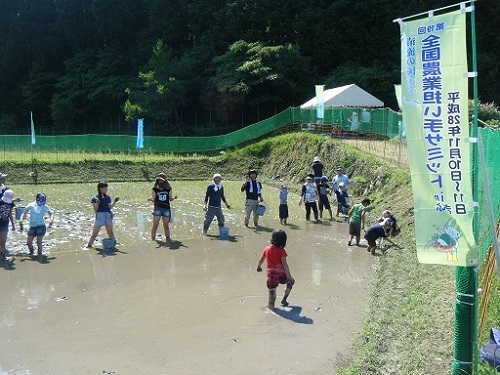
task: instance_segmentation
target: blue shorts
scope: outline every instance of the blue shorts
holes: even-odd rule
[[[29,228],[28,232],[28,236],[33,237],[40,236],[44,236],[46,233],[46,226],[44,225],[39,225],[41,226],[31,227]]]
[[[170,208],[168,208],[156,207],[153,212],[153,216],[167,217],[169,218],[171,217],[171,213]]]
[[[7,224],[1,225],[0,226],[0,233],[8,233],[9,229],[9,224],[7,221]]]
[[[112,225],[112,222],[113,216],[111,212],[96,212],[95,226],[103,226]]]

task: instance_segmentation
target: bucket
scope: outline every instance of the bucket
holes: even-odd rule
[[[23,212],[24,212],[24,211],[26,207],[20,207],[16,206],[15,209],[15,218],[18,220],[20,220]]]
[[[259,216],[263,216],[266,210],[266,206],[262,204],[259,204],[256,210],[257,215]]]
[[[115,249],[116,241],[114,238],[104,238],[102,241],[103,250],[106,251],[112,251]]]
[[[228,239],[229,235],[229,228],[227,227],[219,227],[219,239],[226,240]]]

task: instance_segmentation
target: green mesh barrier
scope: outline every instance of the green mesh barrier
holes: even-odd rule
[[[456,267],[455,273],[457,296],[454,306],[455,311],[454,332],[454,360],[452,366],[452,374],[471,374],[473,366],[471,351],[471,347],[475,333],[471,328],[471,324],[475,314],[475,284],[477,268],[473,267]]]
[[[500,213],[500,181],[500,152],[498,152],[498,146],[500,143],[500,131],[490,128],[479,128],[483,142],[483,146],[485,154],[486,164],[486,170],[483,169],[481,163],[477,162],[478,168],[478,200],[479,204],[478,211],[478,232],[479,258],[481,263],[485,258],[489,247],[492,241],[492,233],[489,221],[489,215],[485,193],[485,189],[488,188],[491,196],[491,200],[494,214],[494,218],[498,220]],[[485,173],[489,181],[489,187],[485,187],[482,177]]]
[[[277,131],[294,130],[305,127],[309,123],[321,123],[324,131],[329,132],[329,126],[339,128],[345,132],[350,131],[351,125],[349,119],[354,111],[358,113],[360,126],[356,133],[372,133],[391,138],[399,136],[399,124],[402,115],[388,108],[380,109],[368,109],[370,122],[362,122],[362,116],[363,108],[345,108],[333,107],[325,108],[323,121],[316,118],[316,109],[302,109],[298,107],[293,107],[264,120],[228,134],[218,136],[202,137],[162,137],[144,136],[144,148],[149,152],[190,153],[215,151],[240,145]],[[103,135],[89,134],[87,135],[59,136],[36,136],[36,144],[32,147],[35,152],[79,151],[98,152],[136,152],[136,137],[125,135]],[[30,142],[32,138],[28,135],[6,135],[0,136],[0,147],[7,151],[30,152],[32,148]],[[147,124],[145,124],[145,132],[147,135]]]

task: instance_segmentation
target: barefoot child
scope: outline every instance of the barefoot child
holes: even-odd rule
[[[268,308],[273,310],[274,308],[276,297],[276,289],[279,284],[286,284],[286,288],[281,303],[282,306],[289,306],[287,299],[295,282],[291,274],[286,260],[287,254],[285,248],[287,239],[287,235],[283,230],[277,229],[272,233],[271,244],[264,249],[262,256],[258,263],[257,272],[261,272],[263,262],[267,259],[267,286],[269,290],[269,295]]]
[[[27,244],[30,256],[34,254],[33,240],[36,236],[38,255],[42,255],[42,242],[43,238],[46,233],[46,227],[44,219],[44,216],[47,212],[50,216],[49,223],[49,228],[53,223],[54,217],[53,213],[47,205],[46,207],[46,195],[42,193],[37,193],[35,202],[29,203],[21,215],[21,221],[25,219],[28,212],[30,216],[29,227],[27,238]]]
[[[365,217],[366,207],[371,203],[370,199],[365,197],[361,201],[360,203],[353,205],[349,211],[348,215],[349,221],[349,230],[350,238],[347,245],[351,246],[353,238],[356,237],[356,245],[359,245],[360,239],[361,230],[364,229],[365,223]]]
[[[9,229],[9,222],[12,215],[12,212],[15,206],[14,201],[14,192],[10,189],[6,189],[0,199],[0,260],[3,260],[7,258],[6,242]],[[15,231],[15,225],[12,220],[12,230]]]
[[[108,184],[105,182],[99,182],[97,186],[97,194],[92,197],[91,202],[96,215],[93,230],[87,246],[89,248],[92,246],[102,226],[105,227],[107,234],[110,239],[115,239],[113,228],[113,215],[112,210],[119,199],[117,196],[113,201],[107,193],[108,189]]]
[[[280,223],[285,225],[287,224],[287,220],[289,216],[287,200],[288,196],[288,192],[286,184],[282,184],[280,189],[279,192],[279,202],[280,200],[279,209],[279,215]]]

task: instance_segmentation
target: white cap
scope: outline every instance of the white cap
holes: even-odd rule
[[[14,198],[14,194],[13,190],[9,189],[6,189],[1,199],[6,203],[8,204],[12,203],[12,202]]]
[[[218,178],[222,178],[221,174],[216,173],[216,174],[213,175],[213,179]]]
[[[8,175],[6,174],[0,173],[0,179],[6,179],[4,178]]]
[[[319,162],[320,160],[320,159],[317,155],[315,158],[314,156],[313,162]]]
[[[341,182],[337,185],[340,187],[344,187],[345,186],[344,182]]]

